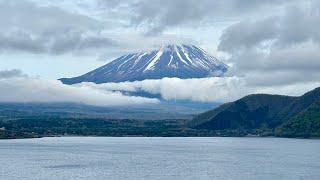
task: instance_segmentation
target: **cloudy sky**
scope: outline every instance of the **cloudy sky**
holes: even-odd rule
[[[25,101],[42,100],[38,97],[26,95],[30,92],[28,88],[36,84],[44,89],[31,91],[38,92],[50,87],[50,92],[42,94],[58,101],[68,96],[68,92],[77,91],[74,98],[70,97],[70,101],[79,97],[84,97],[86,93],[93,92],[97,93],[93,100],[84,98],[80,100],[90,103],[96,102],[101,92],[106,99],[120,97],[124,98],[123,103],[157,103],[156,99],[146,99],[138,97],[127,97],[120,94],[113,94],[112,88],[128,89],[142,88],[150,92],[159,93],[165,98],[169,99],[173,97],[198,101],[228,101],[250,93],[276,93],[292,95],[298,95],[319,85],[320,75],[320,33],[319,29],[320,21],[320,2],[316,0],[223,0],[89,0],[0,0],[0,79],[0,92],[7,92],[6,97],[0,97],[0,101]],[[133,83],[107,84],[98,87],[93,84],[85,84],[75,87],[67,87],[54,80],[58,78],[76,76],[100,66],[125,53],[152,49],[168,43],[187,43],[198,45],[231,66],[230,70],[226,78],[210,78],[199,80],[166,79]],[[174,95],[169,91],[174,87],[184,90],[187,85],[191,86],[190,91]],[[8,94],[10,88],[16,88],[17,92]],[[105,100],[95,104],[105,104]]]

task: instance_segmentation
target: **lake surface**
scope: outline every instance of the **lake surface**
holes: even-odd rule
[[[26,180],[37,179],[42,180],[83,179],[102,180],[109,179],[113,180],[130,179],[136,180],[169,179],[175,180],[214,179],[243,179],[247,180],[256,179],[274,180],[279,179],[312,179],[316,180],[320,179],[320,140],[273,138],[225,138],[221,137],[207,138],[163,138],[131,137],[118,138],[114,137],[55,137],[51,138],[10,140],[0,140],[0,180]]]

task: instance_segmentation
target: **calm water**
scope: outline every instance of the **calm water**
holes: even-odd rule
[[[60,138],[25,139],[21,140],[0,140],[0,179],[6,180],[25,179],[53,180],[89,179],[97,180],[114,179],[143,179],[147,180],[158,179],[180,179],[184,180],[191,179],[264,179],[268,180],[283,179],[320,179],[320,140],[287,139],[275,138],[138,138],[134,137],[122,138],[98,137],[64,137]]]

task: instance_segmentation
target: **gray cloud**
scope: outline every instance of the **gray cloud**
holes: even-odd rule
[[[87,16],[66,11],[60,8],[53,6],[41,6],[35,3],[29,1],[23,0],[16,0],[10,1],[0,0],[0,18],[1,22],[6,25],[0,27],[1,30],[11,30],[12,28],[23,29],[24,31],[33,32],[37,34],[44,33],[61,33],[72,30],[82,31],[93,30],[101,29],[103,27],[100,22],[94,19]]]
[[[276,37],[278,29],[277,17],[271,17],[269,18],[252,22],[240,22],[230,26],[224,32],[220,38],[219,50],[221,51],[232,52],[237,51],[244,48],[260,47],[264,44],[260,44],[268,40],[272,40]]]
[[[130,6],[134,15],[131,22],[138,25],[145,25],[149,26],[149,31],[154,32],[160,32],[169,27],[175,27],[183,25],[193,26],[194,27],[203,26],[208,23],[223,21],[237,21],[244,17],[248,17],[252,15],[257,15],[262,16],[266,14],[276,13],[278,9],[285,3],[290,4],[286,1],[280,0],[270,0],[266,1],[252,0],[247,0],[243,1],[235,0],[215,1],[209,0],[174,0],[176,1],[168,0],[155,0],[151,3],[147,0],[140,0]]]
[[[89,52],[93,50],[93,52],[101,52],[105,51],[106,48],[111,47],[116,47],[118,46],[117,42],[111,39],[112,38],[107,38],[102,35],[97,34],[92,36],[92,35],[87,36],[83,34],[71,32],[66,34],[61,34],[52,39],[51,40],[49,44],[46,44],[48,48],[46,49],[52,54],[62,54],[70,52],[77,53],[82,53]]]
[[[49,35],[44,34],[40,35],[34,35],[26,33],[20,32],[13,32],[9,33],[4,33],[0,34],[0,51],[7,52],[26,52],[38,54],[47,54],[58,55],[68,53],[79,54],[88,52],[92,51],[97,52],[102,51],[109,47],[116,47],[118,43],[111,39],[98,35],[90,35],[88,36],[82,33],[76,32],[68,32],[59,34]]]
[[[305,7],[291,6],[287,8],[284,15],[278,16],[274,16],[253,21],[243,21],[239,23],[235,24],[231,26],[226,29],[221,37],[221,41],[219,45],[219,50],[225,51],[229,52],[235,50],[239,50],[239,48],[246,48],[259,47],[263,46],[263,43],[274,41],[272,44],[274,48],[280,48],[306,42],[307,41],[312,41],[320,44],[320,33],[317,29],[317,27],[320,22],[320,3],[313,2],[309,7]]]
[[[105,60],[107,56],[111,60],[112,57],[125,53],[154,48],[165,42],[180,42],[185,38],[175,37],[172,35],[162,35],[146,37],[138,32],[133,29],[129,32],[123,29],[131,27],[122,25],[126,23],[115,23],[115,21],[121,22],[128,21],[129,26],[131,14],[126,13],[124,17],[120,15],[126,12],[133,6],[131,1],[125,1],[121,2],[115,1],[95,1],[76,3],[76,1],[61,2],[53,1],[37,1],[17,0],[9,1],[0,0],[0,20],[4,25],[0,27],[0,52],[24,52],[38,54],[60,55],[70,53],[76,55],[88,55],[96,57],[100,57]],[[88,6],[96,3],[96,8],[90,13],[79,13],[90,11]],[[104,12],[109,15],[105,19],[103,15],[94,16],[95,12]],[[80,11],[69,10],[75,7],[82,8]]]
[[[3,79],[15,77],[26,77],[26,75],[21,72],[23,71],[16,69],[12,69],[14,70],[4,70],[0,71],[0,79]]]
[[[99,21],[87,16],[66,11],[60,8],[52,6],[41,6],[31,2],[22,0],[16,1],[6,1],[0,0],[0,22],[3,24],[0,27],[0,51],[18,51],[36,53],[58,54],[71,53],[82,53],[87,51],[96,50],[94,51],[103,50],[111,46],[116,46],[116,43],[110,38],[101,33],[102,30],[106,28],[107,25],[111,27],[113,25],[106,22]]]
[[[1,33],[0,36],[0,51],[19,51],[36,53],[40,53],[46,51],[45,47],[43,46],[44,42],[41,41],[43,40],[37,39],[33,39],[30,34],[21,32],[17,32],[15,33],[5,33],[7,34]]]
[[[243,21],[231,26],[226,29],[221,37],[221,41],[218,47],[219,51],[224,51],[230,55],[229,61],[233,64],[233,68],[231,74],[236,74],[245,78],[249,84],[253,84],[261,86],[267,86],[283,84],[293,84],[301,82],[318,82],[320,78],[319,72],[320,66],[320,36],[319,30],[320,12],[320,8],[319,3],[313,2],[308,6],[292,6],[287,8],[284,14],[261,19],[254,21]]]
[[[236,21],[254,15],[262,16],[280,13],[282,7],[292,4],[304,3],[298,0],[289,1],[281,0],[267,0],[263,1],[259,0],[226,0],[222,1],[202,0],[152,0],[152,3],[148,0],[124,0],[120,1],[114,0],[102,0],[82,1],[63,1],[45,0],[46,4],[58,6],[70,11],[70,9],[100,16],[107,19],[112,19],[116,21],[120,21],[129,25],[135,25],[142,26],[150,31],[162,31],[169,27],[175,27],[185,25],[196,27],[204,23],[218,22],[223,21]],[[32,0],[36,2],[43,2],[40,0]]]
[[[151,4],[149,0],[141,0],[107,1],[103,0],[85,1],[60,1],[48,0],[44,1],[36,0],[16,0],[10,1],[0,0],[0,22],[5,25],[0,26],[0,51],[19,51],[35,53],[63,54],[68,53],[79,54],[88,52],[97,56],[101,54],[111,54],[115,51],[120,51],[123,49],[143,49],[142,44],[147,37],[139,35],[141,29],[155,37],[155,33],[159,33],[171,27],[204,27],[209,24],[211,25],[215,22],[226,21],[234,22],[247,17],[252,17],[256,15],[259,17],[281,12],[281,8],[290,4],[298,4],[302,1],[267,0],[269,1],[249,0],[242,1],[236,0],[217,1],[205,0],[198,1],[192,0],[167,0],[163,1],[159,0],[153,0]],[[124,36],[130,41],[139,39],[137,43],[133,46],[125,41],[119,41],[117,36]],[[164,39],[162,35],[157,34],[157,39]],[[138,27],[139,32],[132,32],[136,31],[135,26]],[[129,34],[127,28],[133,30]],[[161,45],[161,40],[155,42]],[[131,38],[127,35],[131,34]]]

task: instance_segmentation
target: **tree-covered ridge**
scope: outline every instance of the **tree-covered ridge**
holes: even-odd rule
[[[297,115],[292,118],[288,121],[284,123],[279,127],[276,130],[276,135],[280,136],[293,137],[320,137],[320,102],[316,102],[309,107],[305,110],[304,110]]]
[[[204,113],[197,116],[192,120],[190,125],[197,129],[218,130],[235,130],[251,132],[258,132],[262,133],[266,129],[270,135],[294,137],[299,137],[320,136],[319,131],[320,128],[319,123],[320,111],[319,107],[320,97],[320,88],[317,88],[299,97],[295,97],[275,95],[260,94],[250,95],[233,102],[225,104],[213,110]]]

